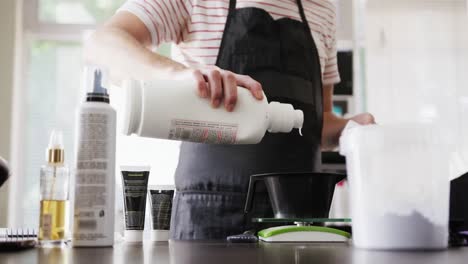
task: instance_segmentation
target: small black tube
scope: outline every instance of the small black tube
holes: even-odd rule
[[[122,167],[122,176],[124,201],[125,223],[125,230],[144,230],[145,217],[146,201],[146,196],[148,183],[149,173],[149,168],[145,167],[141,167],[141,171],[137,167],[133,168],[128,167]]]
[[[151,204],[152,222],[152,226],[153,230],[170,230],[170,223],[172,210],[172,206],[174,194],[174,190],[150,190],[149,192]]]

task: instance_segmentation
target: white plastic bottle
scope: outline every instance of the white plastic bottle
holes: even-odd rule
[[[77,117],[78,121],[76,129],[76,143],[75,184],[73,245],[79,247],[110,246],[114,244],[115,175],[116,122],[116,111],[109,105],[109,97],[106,89],[102,87],[102,72],[98,68],[88,67],[85,71],[85,85],[92,88],[92,92],[87,93],[86,100],[78,110]]]
[[[217,144],[255,144],[260,142],[267,131],[273,133],[281,132],[288,133],[294,128],[302,129],[304,117],[302,110],[295,110],[292,105],[275,102],[268,103],[266,97],[261,101],[255,99],[247,89],[238,88],[238,99],[234,112],[228,112],[222,107],[213,110],[208,99],[198,97],[195,82],[190,80],[168,81],[161,80],[147,81],[139,81],[129,80],[124,83],[124,88],[126,92],[126,103],[123,115],[123,132],[128,135],[135,134],[143,137],[147,137],[195,142]]]

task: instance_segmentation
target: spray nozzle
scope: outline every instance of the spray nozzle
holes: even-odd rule
[[[87,65],[84,70],[84,74],[83,78],[85,87],[87,91],[87,96],[86,101],[91,102],[102,102],[109,103],[109,96],[106,87],[108,83],[108,73],[106,69],[97,66]]]
[[[62,132],[57,130],[53,130],[50,135],[48,149],[63,149],[63,136]]]
[[[93,91],[93,93],[100,94],[107,94],[107,89],[102,86],[102,80],[103,76],[102,75],[102,71],[99,69],[95,69],[94,72]]]

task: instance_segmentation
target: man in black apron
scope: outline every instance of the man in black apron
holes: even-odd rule
[[[258,96],[259,82],[269,100],[292,104],[294,108],[304,110],[303,137],[297,132],[286,134],[267,134],[260,144],[248,146],[231,146],[182,143],[179,162],[175,177],[177,191],[174,202],[170,236],[174,239],[223,239],[227,236],[240,233],[252,228],[251,215],[244,215],[243,210],[250,175],[272,172],[318,171],[321,162],[320,147],[322,133],[327,136],[324,141],[328,142],[330,134],[334,137],[332,141],[336,142],[340,132],[346,123],[346,119],[331,120],[331,100],[323,100],[325,90],[326,98],[330,98],[332,89],[323,89],[319,52],[310,30],[301,0],[287,1],[287,10],[292,11],[290,5],[296,5],[300,16],[299,20],[284,18],[276,20],[265,10],[253,7],[237,8],[236,0],[229,0],[227,17],[216,62],[217,74],[233,72],[238,85],[248,88],[258,100],[262,98]],[[127,9],[131,14],[119,13],[101,29],[97,31],[87,43],[85,53],[88,61],[105,66],[121,78],[147,79],[169,74],[169,78],[176,78],[177,73],[189,72],[197,78],[200,87],[206,86],[204,77],[210,83],[209,90],[218,85],[211,85],[214,79],[209,74],[188,68],[184,65],[150,52],[146,47],[151,44],[156,45],[162,41],[180,41],[178,36],[183,34],[181,21],[191,22],[190,15],[172,19],[164,16],[166,11],[179,9],[179,14],[187,15],[191,6],[199,5],[208,12],[208,1],[199,2],[178,0],[131,0]],[[257,197],[252,211],[255,216],[272,216],[268,196]],[[226,1],[210,1],[211,10],[225,10]],[[325,1],[312,1],[310,8],[320,13],[320,5],[332,5]],[[355,120],[361,123],[372,123],[372,116],[360,115]],[[227,91],[220,91],[226,95],[235,92],[236,84],[231,82]],[[220,99],[213,97],[213,90],[210,96],[214,107],[220,106]],[[228,111],[232,110],[231,98],[223,97]],[[274,5],[280,2],[251,2],[257,4]],[[200,97],[207,97],[207,91],[199,90]],[[220,24],[215,21],[203,20],[205,24]],[[172,35],[173,39],[162,39]]]
[[[173,239],[217,239],[243,232],[251,227],[249,217],[244,217],[243,210],[250,175],[271,172],[311,171],[317,170],[321,160],[320,149],[322,126],[322,76],[318,51],[307,22],[301,1],[297,1],[302,22],[286,18],[275,20],[266,11],[256,8],[248,8],[236,9],[236,0],[230,0],[229,12],[216,64],[219,68],[241,74],[250,76],[261,83],[268,100],[292,104],[294,108],[303,110],[305,118],[302,138],[299,133],[281,134],[267,134],[259,145],[243,146],[211,145],[191,143],[183,143],[181,147],[180,158],[175,178],[177,193],[174,203],[171,230]],[[266,198],[252,211],[268,213],[268,199]]]

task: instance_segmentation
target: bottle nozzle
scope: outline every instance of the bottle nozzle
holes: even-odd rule
[[[107,94],[107,89],[105,89],[102,85],[102,71],[99,69],[95,69],[94,72],[93,89],[93,93],[100,94]]]
[[[291,104],[284,104],[277,102],[271,102],[269,105],[269,119],[270,123],[268,129],[269,132],[274,133],[279,133],[277,132],[285,133],[289,133],[294,128],[302,129],[303,124],[304,120],[304,116],[302,110],[295,110]]]
[[[57,130],[53,130],[51,133],[49,140],[49,144],[46,153],[47,158],[47,162],[53,164],[60,164],[64,163],[64,151],[63,140],[63,136],[62,132]]]
[[[294,113],[294,128],[302,129],[303,124],[304,120],[304,115],[302,110],[295,110]]]
[[[302,110],[295,110],[294,113],[294,128],[295,128],[299,129],[299,133],[302,137],[302,130],[304,119],[304,115]]]
[[[53,130],[50,135],[48,148],[51,149],[63,149],[63,136],[62,132],[57,130]]]
[[[101,68],[97,66],[89,65],[84,68],[83,82],[86,89],[87,93],[86,101],[91,102],[100,102],[109,103],[109,97],[108,92],[106,88],[109,83],[109,76],[108,72],[105,68]]]

